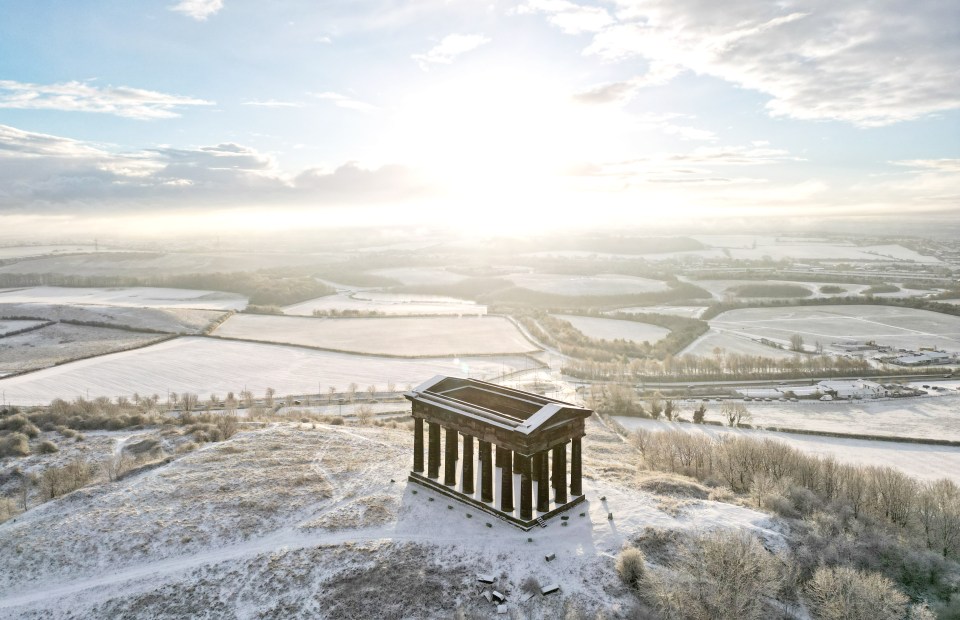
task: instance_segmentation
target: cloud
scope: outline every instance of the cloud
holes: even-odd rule
[[[223,8],[223,0],[180,0],[176,4],[169,7],[171,11],[179,12],[192,18],[199,21],[204,21],[210,16],[215,14]]]
[[[368,112],[378,109],[374,105],[361,101],[340,93],[332,92],[323,92],[321,93],[314,93],[313,96],[324,101],[329,101],[342,108],[364,112]]]
[[[960,174],[960,159],[945,159],[924,159],[902,160],[891,162],[896,165],[908,167],[920,171],[930,171]]]
[[[177,210],[216,206],[313,206],[388,203],[430,193],[431,187],[412,169],[398,164],[369,168],[355,162],[348,162],[332,170],[312,168],[294,175],[283,171],[273,156],[244,145],[228,142],[208,146],[186,147],[165,146],[120,152],[110,147],[0,125],[0,215],[12,213],[92,213],[166,209]]]
[[[610,61],[641,59],[648,63],[647,71],[629,80],[599,86],[578,95],[584,103],[606,103],[628,99],[646,85],[660,83],[684,71],[711,76],[769,96],[768,114],[810,120],[840,120],[864,127],[886,125],[960,107],[960,92],[955,74],[960,62],[960,4],[947,2],[920,3],[897,0],[866,5],[823,0],[772,2],[765,0],[743,0],[734,4],[703,0],[615,0],[614,22],[597,29],[583,53]],[[567,2],[537,2],[538,10],[561,30],[571,31],[553,19],[572,9]]]
[[[451,64],[455,58],[490,42],[488,37],[478,34],[471,34],[467,35],[454,33],[446,36],[434,47],[424,54],[415,54],[411,57],[418,62],[423,69],[428,69],[431,64]]]
[[[596,32],[601,30],[605,27],[613,24],[614,20],[606,9],[600,7],[579,5],[565,0],[531,0],[515,9],[518,14],[544,13],[548,15],[548,21],[566,34],[578,34],[586,32]]]
[[[180,116],[175,110],[180,107],[214,105],[209,101],[135,88],[110,86],[100,87],[77,81],[48,85],[40,85],[0,79],[0,108],[57,110],[102,113],[142,120],[173,118]]]

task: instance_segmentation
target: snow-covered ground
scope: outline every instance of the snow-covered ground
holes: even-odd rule
[[[355,292],[348,290],[332,295],[326,296],[287,306],[283,308],[285,314],[311,316],[315,310],[326,311],[346,311],[376,312],[388,315],[455,315],[472,316],[485,315],[488,307],[471,301],[441,296],[396,294],[368,291]]]
[[[371,384],[382,388],[392,381],[398,386],[418,384],[426,377],[442,374],[488,378],[535,366],[529,358],[517,356],[459,357],[407,359],[377,357],[319,351],[290,346],[190,337],[184,337],[132,351],[112,354],[69,363],[20,376],[0,379],[0,385],[8,404],[45,404],[56,398],[71,400],[81,396],[91,398],[158,394],[192,392],[204,399],[211,394],[238,393],[246,388],[261,396],[269,386],[279,394],[316,393],[320,384],[325,391],[330,386],[344,392],[352,382],[363,388]]]
[[[113,328],[82,326],[67,324],[51,324],[36,330],[0,338],[0,375],[43,368],[67,361],[95,355],[99,355],[145,345],[164,337],[164,335],[133,332]]]
[[[663,281],[625,275],[605,274],[586,276],[534,273],[515,273],[505,277],[519,287],[551,294],[574,296],[589,295],[621,295],[663,291],[670,287]]]
[[[243,314],[235,314],[217,328],[212,334],[217,337],[234,338],[302,345],[367,354],[415,357],[421,356],[530,353],[539,349],[524,337],[513,323],[502,317],[400,317],[378,318],[315,318]]]
[[[586,503],[572,510],[568,527],[553,519],[546,528],[525,532],[406,481],[412,458],[412,436],[408,429],[331,426],[277,426],[242,433],[228,442],[211,445],[166,465],[116,482],[90,487],[42,505],[0,526],[0,616],[12,618],[112,617],[146,618],[167,617],[398,617],[450,618],[458,608],[493,617],[496,608],[482,597],[477,573],[492,573],[510,611],[531,618],[561,618],[565,598],[576,597],[582,605],[625,606],[632,598],[614,573],[614,558],[625,541],[648,529],[687,530],[730,528],[750,530],[776,548],[783,540],[766,515],[740,506],[697,499],[670,500],[636,489],[632,449],[593,420],[584,441]],[[520,584],[529,577],[559,585],[561,593],[522,602]]]
[[[438,268],[414,267],[398,267],[371,271],[370,273],[399,281],[404,285],[437,285],[450,284],[465,280],[466,276],[443,269]]]
[[[18,332],[25,329],[29,329],[43,324],[45,321],[15,320],[0,320],[0,336],[3,336],[12,332]]]
[[[570,322],[574,328],[591,338],[610,340],[621,339],[639,342],[645,342],[655,343],[670,333],[668,329],[655,325],[633,321],[572,315],[554,315],[558,318]]]
[[[15,303],[61,304],[68,305],[99,305],[127,307],[176,308],[190,308],[212,310],[240,310],[247,306],[247,298],[237,294],[214,291],[144,287],[116,288],[82,288],[41,286],[4,292],[0,292],[0,304]]]
[[[721,349],[728,354],[738,354],[780,359],[792,357],[797,354],[790,351],[773,347],[759,342],[759,337],[751,333],[742,333],[735,331],[712,328],[703,335],[686,347],[681,353],[685,355],[712,356],[716,349]]]
[[[914,477],[924,480],[935,480],[947,477],[960,485],[960,447],[941,446],[901,442],[877,441],[751,430],[684,423],[674,423],[657,420],[618,416],[617,421],[630,430],[641,428],[652,430],[662,430],[673,429],[691,433],[702,433],[716,438],[729,433],[755,437],[775,439],[807,453],[825,457],[832,457],[841,462],[872,466],[888,466],[895,467]],[[712,416],[708,414],[707,419],[718,419],[715,411]]]
[[[780,308],[745,308],[725,312],[710,321],[711,330],[757,338],[763,337],[786,343],[792,334],[799,334],[809,344],[818,341],[828,348],[831,342],[849,340],[873,340],[882,345],[915,350],[922,346],[931,346],[953,352],[960,352],[960,317],[918,309],[871,305],[838,305]],[[684,353],[695,352],[690,347]]]
[[[224,311],[183,308],[152,308],[93,305],[76,305],[37,303],[0,303],[0,317],[29,317],[53,321],[69,321],[104,324],[169,333],[198,333],[204,330],[213,322],[224,316]]]
[[[649,313],[673,315],[694,318],[698,318],[707,307],[705,306],[637,306],[617,309],[615,312],[636,313]]]

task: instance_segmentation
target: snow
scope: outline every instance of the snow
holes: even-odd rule
[[[285,314],[311,316],[315,310],[328,311],[354,310],[364,312],[376,312],[389,315],[485,315],[488,307],[471,301],[439,296],[395,294],[366,291],[359,292],[345,291],[334,295],[330,295],[287,306],[283,308]]]
[[[43,368],[74,359],[108,353],[154,342],[163,336],[102,327],[81,326],[69,324],[54,324],[24,333],[0,338],[0,375]]]
[[[411,357],[449,355],[505,354],[538,351],[537,347],[523,337],[514,324],[502,317],[407,317],[373,318],[309,318],[263,315],[236,314],[219,326],[213,336],[302,345],[350,352]]]
[[[15,290],[0,293],[0,304],[15,303],[30,303],[80,305],[101,305],[126,307],[177,308],[189,308],[213,310],[240,310],[247,306],[247,298],[240,295],[215,291],[143,287],[119,288],[83,288],[42,286]]]
[[[0,320],[0,337],[13,332],[32,328],[43,324],[43,321],[17,320]]]
[[[455,283],[466,279],[466,276],[460,275],[444,269],[436,268],[390,268],[371,271],[371,274],[378,275],[400,281],[404,285],[442,285]]]
[[[512,356],[426,358],[414,359],[383,358],[312,350],[289,346],[222,340],[213,338],[183,337],[139,349],[77,361],[19,376],[0,379],[0,386],[9,405],[45,404],[56,398],[131,396],[135,393],[164,395],[168,392],[195,392],[202,398],[231,391],[238,393],[246,388],[259,395],[271,386],[280,394],[317,393],[318,383],[325,389],[332,386],[344,392],[352,382],[363,388],[372,384],[382,387],[392,380],[397,385],[418,384],[426,377],[442,374],[490,378],[534,365],[529,358]]]
[[[655,325],[633,321],[571,315],[553,315],[560,319],[570,322],[574,328],[591,338],[611,340],[622,339],[638,342],[648,342],[653,343],[665,337],[670,333],[668,329]]]
[[[709,356],[714,355],[714,349],[719,348],[728,354],[737,354],[757,356],[778,359],[784,359],[797,355],[787,350],[779,349],[759,342],[759,337],[751,333],[741,333],[736,331],[711,328],[707,333],[697,339],[684,349],[681,354],[686,355]]]
[[[535,618],[560,617],[564,596],[577,596],[584,604],[629,605],[630,595],[618,583],[612,560],[625,541],[649,527],[691,531],[718,528],[748,529],[774,544],[782,540],[766,515],[740,506],[693,499],[671,513],[660,510],[658,497],[606,478],[603,470],[585,466],[587,501],[571,511],[567,528],[554,519],[547,528],[525,532],[405,481],[412,460],[409,429],[319,426],[314,430],[282,425],[241,433],[229,442],[212,445],[140,475],[88,488],[40,506],[0,526],[0,616],[25,618],[197,616],[209,611],[231,617],[263,617],[284,609],[282,616],[329,617],[332,605],[356,606],[360,617],[375,617],[389,600],[432,597],[427,613],[406,612],[417,617],[448,617],[457,603],[491,615],[495,608],[480,597],[475,574],[492,572],[510,610]],[[377,580],[404,570],[422,571],[436,566],[445,589],[438,593],[376,588]],[[628,457],[630,448],[593,422],[584,441],[585,459],[595,446],[598,458]],[[560,586],[561,595],[520,604],[520,582],[529,577]],[[367,588],[351,588],[343,578],[368,574]],[[557,556],[549,564],[542,559],[549,553]]]
[[[774,432],[682,423],[619,416],[615,419],[630,431],[640,428],[651,430],[679,430],[690,433],[702,433],[712,437],[719,437],[730,434],[778,440],[803,452],[823,457],[833,457],[839,462],[870,466],[892,466],[916,478],[929,481],[946,478],[960,484],[960,447],[943,446],[901,442],[867,440]]]
[[[516,286],[545,293],[570,296],[593,295],[615,295],[636,294],[663,291],[669,288],[663,281],[631,276],[604,274],[584,276],[532,273],[514,273],[505,277],[516,285]]]
[[[56,254],[89,253],[97,251],[108,251],[93,245],[33,245],[29,246],[14,246],[0,247],[0,259],[23,258]]]
[[[931,346],[953,352],[960,352],[960,317],[918,309],[871,305],[838,305],[834,306],[820,306],[772,308],[746,308],[725,312],[710,321],[711,329],[757,338],[764,337],[773,340],[788,341],[792,334],[800,334],[808,344],[819,341],[826,347],[833,341],[851,340],[874,340],[879,344],[897,348],[916,349],[922,346]]]
[[[51,321],[67,321],[108,324],[120,327],[169,333],[199,333],[208,327],[211,323],[224,315],[223,311],[182,308],[146,308],[107,306],[58,305],[42,303],[0,303],[0,317],[31,317]]]

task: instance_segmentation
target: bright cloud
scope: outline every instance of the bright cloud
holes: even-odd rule
[[[421,67],[426,69],[433,64],[450,64],[457,57],[490,42],[488,37],[478,34],[458,34],[454,33],[446,36],[434,47],[425,53],[412,55],[413,59],[417,60]]]
[[[214,103],[205,100],[162,93],[138,88],[109,86],[101,87],[78,81],[47,85],[41,85],[0,79],[0,108],[31,109],[90,112],[107,114],[143,120],[174,118],[179,116],[175,109],[188,106],[208,106]]]
[[[517,8],[517,14],[532,13],[543,13],[548,15],[549,22],[567,34],[578,34],[586,32],[597,32],[610,25],[615,21],[606,9],[600,7],[579,5],[565,0],[531,0]]]
[[[192,18],[199,21],[204,21],[209,17],[220,11],[223,7],[223,0],[181,0],[168,8],[172,11],[179,12]]]
[[[611,61],[641,58],[650,64],[647,72],[627,81],[600,86],[579,96],[584,101],[601,103],[628,98],[648,84],[660,84],[682,71],[711,76],[769,95],[767,110],[771,115],[811,120],[834,119],[862,126],[881,126],[960,107],[960,91],[956,86],[956,67],[960,65],[960,10],[955,3],[918,3],[899,0],[866,6],[822,0],[771,3],[765,0],[744,0],[734,3],[717,3],[711,0],[616,0],[615,23],[600,27],[583,53]],[[539,11],[562,30],[571,31],[555,20],[571,10],[567,2],[539,2]]]

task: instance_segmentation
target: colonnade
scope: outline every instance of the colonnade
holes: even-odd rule
[[[443,427],[438,423],[427,421],[428,434],[426,477],[439,482],[441,459],[441,434],[444,434],[443,449],[443,484],[486,503],[503,512],[514,513],[516,509],[514,498],[515,474],[519,476],[519,519],[532,520],[534,507],[539,514],[551,511],[551,498],[555,507],[568,502],[568,491],[572,499],[582,495],[581,439],[575,438],[534,454],[526,455],[483,440],[478,441],[478,473],[474,471],[474,437],[452,428]],[[424,418],[414,418],[414,472],[424,476]],[[569,488],[567,478],[567,444],[570,444]],[[494,494],[495,476],[498,472],[499,493]],[[459,460],[461,465],[458,485],[457,464]],[[463,459],[459,455],[462,435]]]

